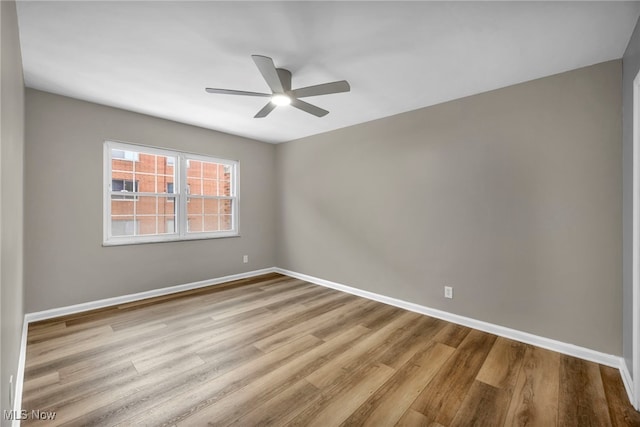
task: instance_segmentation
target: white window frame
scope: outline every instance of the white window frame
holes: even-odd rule
[[[109,246],[148,243],[221,238],[239,236],[239,161],[216,158],[215,157],[141,145],[114,141],[104,141],[103,211],[103,246]],[[113,149],[118,150],[140,152],[146,154],[175,157],[176,161],[174,168],[174,190],[175,222],[176,232],[168,234],[131,236],[113,236],[111,228],[111,210],[112,158],[111,154]],[[231,188],[231,196],[200,196],[206,198],[227,199],[232,200],[232,229],[227,231],[205,232],[188,232],[187,227],[187,204],[189,196],[187,189],[187,163],[190,159],[227,165],[231,168],[230,184]],[[153,193],[133,192],[128,194],[138,196],[166,196],[170,193]]]

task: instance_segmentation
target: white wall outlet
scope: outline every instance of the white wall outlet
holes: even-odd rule
[[[244,255],[243,258],[243,263],[247,263],[249,262],[249,258],[248,255]]]
[[[454,298],[453,297],[453,288],[450,286],[444,286],[444,297],[450,299]]]

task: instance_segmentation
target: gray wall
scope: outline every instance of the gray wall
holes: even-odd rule
[[[276,146],[279,224],[277,266],[355,287],[612,354],[621,355],[621,217],[621,60],[616,60]],[[443,285],[454,286],[454,300],[443,299]]]
[[[623,313],[623,356],[629,371],[634,377],[632,358],[632,250],[632,222],[633,200],[632,196],[633,182],[633,82],[640,69],[640,24],[637,23],[623,57],[623,84],[622,88],[623,110],[623,142],[622,167],[623,181],[622,185],[623,193]]]
[[[24,309],[23,298],[23,203],[24,125],[24,86],[15,1],[0,1],[0,18],[1,46],[0,73],[1,77],[0,96],[1,100],[0,115],[0,308],[1,339],[0,344],[1,375],[0,380],[0,401],[2,410],[10,409],[8,392],[9,375],[16,377]],[[7,421],[3,419],[2,425],[9,425]]]
[[[27,89],[26,101],[25,265],[26,311],[31,312],[213,278],[273,266],[275,262],[274,248],[275,244],[275,147],[269,144],[38,91]],[[211,155],[240,161],[240,237],[192,241],[108,247],[102,247],[103,205],[102,186],[103,156],[103,140],[111,139]],[[241,257],[249,254],[249,264],[243,264]]]

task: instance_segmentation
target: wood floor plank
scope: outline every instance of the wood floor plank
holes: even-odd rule
[[[322,398],[316,401],[314,405],[309,407],[302,413],[291,421],[289,425],[296,426],[322,427],[339,425],[372,394],[380,387],[394,374],[395,370],[382,364],[374,364],[363,367],[357,374],[352,376],[347,386],[340,384],[333,388],[330,393],[322,394]]]
[[[427,427],[431,425],[430,421],[428,419],[425,415],[410,408],[405,411],[405,412],[398,422],[394,425],[397,427]]]
[[[98,392],[120,385],[137,377],[138,373],[130,361],[124,361],[119,364],[111,366],[107,369],[95,369],[91,376],[84,376],[74,381],[54,383],[25,392],[23,400],[23,407],[28,408],[42,409],[47,408],[57,408]]]
[[[365,321],[361,321],[360,323],[367,328],[375,330],[384,327],[390,319],[392,319],[402,314],[404,310],[391,306],[387,305],[383,305],[377,310],[377,315],[372,318]]]
[[[241,408],[260,406],[305,378],[310,373],[315,371],[337,356],[348,351],[351,345],[364,340],[371,336],[373,331],[358,325],[332,340],[326,342],[293,359],[261,377],[256,379],[237,391],[216,402],[208,408],[204,408],[189,418],[188,424],[195,425],[205,424],[226,425],[234,422],[246,413]],[[181,421],[172,418],[170,422]]]
[[[415,400],[411,408],[426,415],[430,420],[446,425],[450,424],[469,390],[497,337],[477,330],[471,330],[460,344],[457,351],[449,358],[426,388]]]
[[[415,355],[426,348],[432,340],[433,336],[437,334],[444,327],[446,323],[438,319],[422,316],[416,323],[410,334],[407,334],[395,341],[395,345],[392,346],[381,355],[378,361],[397,370],[406,363]]]
[[[214,346],[209,345],[209,348],[198,350],[198,354],[207,359],[215,359],[222,353],[226,353],[234,351],[234,349],[241,348],[247,345],[255,345],[256,342],[264,338],[285,330],[289,330],[298,323],[303,323],[310,318],[341,307],[347,302],[352,300],[340,297],[322,302],[318,305],[307,308],[295,305],[286,310],[283,310],[276,313],[272,313],[270,321],[267,322],[261,321],[245,330],[238,328],[227,328],[228,330],[218,335]],[[289,338],[288,342],[297,339],[294,332]],[[268,349],[271,351],[280,347],[276,346]]]
[[[140,334],[149,334],[153,332],[158,332],[166,327],[166,325],[153,325],[143,330],[134,331],[130,334],[123,334],[108,340],[103,340],[99,343],[80,343],[74,346],[67,346],[61,347],[52,353],[35,357],[27,357],[30,363],[25,372],[25,378],[30,378],[38,376],[43,372],[49,371],[52,367],[57,370],[64,366],[71,364],[76,360],[86,358],[87,356],[100,354],[104,351],[113,351],[114,348],[123,348],[140,339]]]
[[[408,409],[404,414],[400,420],[394,425],[397,427],[445,427],[440,424],[435,422],[430,421],[426,416],[412,409]]]
[[[224,341],[227,347],[231,341],[237,348],[243,348],[247,342],[253,342],[256,336],[266,336],[271,328],[276,328],[280,325],[289,325],[295,322],[294,316],[299,312],[306,311],[303,307],[292,307],[290,311],[280,313],[276,316],[269,316],[272,322],[266,322],[267,318],[263,318],[259,315],[233,324],[234,328],[229,328],[229,321],[236,322],[236,318],[228,318],[223,321],[214,323],[199,321],[194,324],[180,322],[167,326],[167,330],[164,334],[156,335],[143,334],[139,329],[136,336],[134,331],[127,329],[124,333],[134,336],[125,340],[118,339],[117,342],[110,342],[70,358],[49,365],[64,372],[75,367],[75,374],[82,374],[87,368],[83,364],[82,360],[89,360],[93,357],[99,357],[102,364],[118,364],[122,359],[157,358],[179,346],[178,341],[184,338],[188,340],[193,349],[200,350],[203,345],[202,338],[212,335],[206,343],[211,345],[216,344],[215,348],[219,354],[220,347],[219,343]],[[32,367],[34,375],[43,367],[37,365]],[[243,343],[230,339],[238,335],[243,338]],[[188,335],[184,333],[184,328],[190,326],[190,331]],[[199,350],[198,355],[205,357],[210,357]],[[88,369],[92,369],[93,365],[89,364]],[[329,302],[323,308],[331,306]],[[142,324],[141,329],[148,328]],[[31,375],[30,369],[26,374]]]
[[[616,370],[390,306],[274,273],[44,321],[29,325],[22,405],[25,410],[57,411],[55,425],[90,426],[135,425],[225,425],[243,426],[327,425],[424,426],[437,427],[494,425],[515,426],[640,425],[639,414],[630,406],[620,376]],[[27,427],[45,425],[30,418],[22,423]]]
[[[453,353],[455,349],[440,343],[432,342],[401,367],[392,377],[349,416],[344,425],[390,426],[395,425],[445,362]]]
[[[321,389],[327,388],[333,384],[343,375],[350,370],[375,357],[384,352],[394,341],[393,337],[403,335],[415,320],[415,313],[406,312],[389,322],[385,327],[376,331],[368,337],[352,346],[351,350],[336,357],[331,361],[309,375],[307,379],[310,383]]]
[[[24,382],[23,388],[25,392],[29,392],[35,389],[42,389],[48,386],[54,385],[60,381],[60,374],[56,371],[52,371],[40,377],[30,379]]]
[[[338,318],[334,318],[329,322],[319,322],[311,329],[313,330],[312,334],[320,339],[327,340],[336,335],[340,334],[344,328],[356,322],[363,323],[367,323],[368,320],[376,317],[380,305],[375,302],[368,300],[364,301],[355,308],[345,313]]]
[[[560,364],[560,385],[558,399],[559,403],[558,414],[558,423],[563,426],[594,426],[606,427],[611,425],[604,389],[599,368],[597,364],[572,357],[563,355]]]
[[[236,368],[221,375],[214,375],[210,378],[216,381],[199,381],[191,387],[185,387],[181,384],[176,388],[156,397],[155,405],[147,406],[139,410],[133,418],[127,420],[128,423],[138,424],[159,425],[165,424],[172,425],[191,417],[207,418],[207,411],[209,407],[244,389],[252,383],[267,375],[302,355],[324,344],[324,342],[315,337],[307,335],[297,340],[261,357],[242,364]],[[200,423],[190,420],[191,425],[207,424],[205,419]],[[207,377],[212,372],[206,372]]]
[[[124,361],[132,362],[137,359],[144,359],[145,355],[149,357],[157,357],[165,353],[172,346],[166,346],[166,342],[171,342],[185,335],[185,331],[180,327],[176,329],[168,327],[161,334],[150,336],[140,334],[135,342],[128,341],[122,345],[117,345],[110,347],[99,347],[100,351],[86,354],[65,363],[60,363],[58,369],[62,378],[69,381],[91,374],[96,367],[96,359],[99,360],[100,369],[108,368]],[[189,336],[191,341],[197,341],[201,333],[218,335],[218,337],[225,337],[221,332],[228,329],[232,325],[239,329],[260,320],[265,321],[267,318],[261,317],[261,313],[257,312],[252,319],[230,319],[238,321],[222,324],[199,321],[198,327],[191,326]]]
[[[343,304],[307,320],[290,326],[289,328],[283,329],[264,338],[254,342],[255,346],[264,352],[268,352],[296,339],[301,336],[307,334],[313,334],[318,329],[320,325],[332,324],[335,320],[339,321],[344,317],[354,312],[359,312],[363,306],[366,306],[366,302],[359,299],[354,299]]]
[[[464,340],[471,330],[471,329],[464,326],[451,323],[448,323],[438,334],[434,339],[437,341],[442,343],[451,347],[457,348],[460,343]]]
[[[275,425],[285,425],[311,404],[322,396],[316,386],[304,387],[316,393],[309,393],[299,404],[289,408],[286,413],[274,413],[274,407],[279,407],[279,402],[282,402],[282,394],[287,393],[288,386],[280,393],[281,388],[289,383],[296,382],[292,387],[300,386],[304,384],[311,385],[304,378],[311,372],[316,370],[340,354],[349,350],[351,346],[371,335],[373,331],[360,325],[356,325],[318,347],[313,349],[306,354],[281,367],[282,372],[275,372],[271,374],[279,380],[256,382],[252,384],[253,389],[261,394],[257,397],[244,393],[245,398],[251,399],[252,411],[247,415],[235,413],[236,418],[230,425],[263,425],[278,421]],[[215,422],[223,424],[234,417],[227,414],[221,414],[221,408],[217,404],[210,409],[211,417],[198,417],[207,418],[207,422]],[[233,401],[238,402],[235,396],[228,396]],[[194,419],[188,419],[189,423],[194,424]],[[252,420],[256,420],[255,424]]]
[[[248,413],[228,424],[230,426],[240,427],[249,426],[281,426],[285,425],[298,415],[308,402],[310,396],[315,396],[318,392],[317,388],[304,379],[302,379],[292,385],[285,390],[263,404],[257,407],[251,404],[244,408]],[[177,424],[189,427],[194,425],[189,418],[183,422]]]
[[[27,349],[27,355],[34,359],[41,357],[56,357],[50,355],[55,353],[60,349],[65,347],[74,348],[79,344],[90,342],[92,346],[93,344],[107,338],[103,335],[111,335],[115,333],[109,324],[98,327],[80,331],[60,337],[54,338],[29,345]]]
[[[498,337],[495,343],[477,376],[476,379],[485,383],[511,392],[515,386],[516,381],[521,368],[527,346],[524,344],[502,337]]]
[[[47,341],[52,338],[56,336],[56,333],[62,332],[66,330],[66,326],[65,322],[59,321],[56,322],[43,324],[39,326],[35,326],[34,324],[29,324],[28,331],[27,344],[34,344],[44,340]]]
[[[286,307],[306,301],[318,295],[325,294],[325,290],[308,287],[298,287],[286,291],[278,290],[263,290],[261,294],[256,296],[256,298],[248,301],[240,305],[230,304],[223,308],[212,310],[215,307],[210,307],[208,311],[213,311],[212,318],[215,320],[223,319],[230,316],[235,316],[242,312],[246,312],[259,308],[263,308],[270,311],[274,311],[280,307]]]
[[[241,388],[257,376],[263,375],[301,353],[323,343],[318,338],[306,336],[280,349],[253,360],[227,372],[212,371],[206,364],[187,371],[185,375],[176,375],[173,371],[171,377],[156,381],[149,387],[141,387],[135,383],[126,390],[127,394],[116,395],[97,403],[94,396],[89,403],[96,408],[78,417],[73,421],[83,425],[108,426],[117,424],[132,425],[160,425],[152,421],[154,417],[171,419],[172,415],[176,413],[186,416],[208,406],[227,395]],[[154,375],[147,378],[157,377],[157,370]],[[124,406],[128,411],[121,411]]]
[[[271,312],[276,312],[287,308],[293,304],[307,305],[311,306],[316,305],[323,297],[325,301],[336,295],[325,288],[311,288],[309,289],[302,289],[296,296],[292,292],[288,292],[287,298],[283,298],[272,302],[262,306],[267,310]]]
[[[510,399],[510,395],[508,391],[503,389],[497,388],[480,381],[474,381],[461,406],[450,425],[452,427],[466,427],[471,425],[475,427],[487,427],[502,426],[504,422]]]
[[[617,369],[600,365],[600,371],[609,409],[609,413],[613,427],[632,426],[640,426],[640,413],[634,410],[630,403],[624,387],[620,373]]]
[[[528,346],[524,358],[511,400],[505,422],[505,426],[534,427],[557,426],[560,361],[560,354],[533,346]]]

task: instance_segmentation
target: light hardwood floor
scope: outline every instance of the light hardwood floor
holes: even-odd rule
[[[218,426],[289,425],[312,426],[364,425],[385,426],[640,426],[640,417],[629,404],[617,370],[275,274],[37,323],[29,327],[23,403],[24,410],[56,411],[55,421],[36,421],[30,417],[22,425],[139,425]]]

